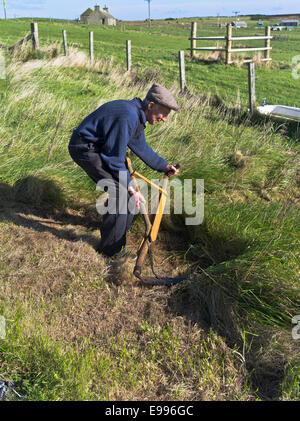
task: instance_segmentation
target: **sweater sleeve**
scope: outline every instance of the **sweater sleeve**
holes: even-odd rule
[[[154,170],[161,172],[164,172],[168,163],[161,157],[155,152],[153,150],[147,143],[145,137],[144,131],[142,130],[139,136],[130,140],[128,147],[147,165]]]

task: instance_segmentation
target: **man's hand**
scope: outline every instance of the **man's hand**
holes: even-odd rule
[[[131,196],[134,196],[136,208],[140,209],[140,204],[141,202],[145,204],[146,202],[145,198],[144,197],[140,192],[141,191],[137,191],[132,188],[129,188],[128,191]]]
[[[169,177],[177,175],[179,171],[179,169],[175,166],[171,164],[168,164],[165,170],[165,174]]]

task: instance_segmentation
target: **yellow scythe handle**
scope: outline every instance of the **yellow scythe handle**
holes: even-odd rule
[[[152,225],[148,215],[147,212],[145,205],[142,203],[140,203],[141,208],[141,212],[143,216],[145,224],[145,233],[137,252],[137,260],[135,266],[134,272],[135,272],[139,275],[140,275],[143,262],[147,254],[150,244],[148,239],[152,228]],[[132,178],[134,185],[135,189],[138,191],[139,189],[134,174],[132,167],[130,158],[126,156],[126,159],[127,167]]]
[[[167,191],[166,191],[168,180],[168,176],[166,175],[164,176],[162,188],[161,188],[137,172],[133,171],[130,158],[126,157],[127,166],[129,170],[131,176],[136,190],[139,190],[135,177],[143,179],[147,184],[152,186],[159,190],[159,202],[156,214],[152,226],[146,211],[145,206],[142,202],[141,205],[141,209],[146,225],[146,235],[150,237],[151,241],[155,241],[157,237],[158,233],[166,202],[167,196]],[[140,249],[142,246],[144,241],[141,242]]]
[[[153,220],[152,229],[150,235],[151,241],[153,242],[156,240],[158,233],[164,210],[167,198],[167,189],[168,179],[169,179],[168,175],[164,175],[162,187],[160,190],[160,195],[159,202],[157,210],[154,221]],[[180,164],[176,164],[176,169],[180,168]]]
[[[145,177],[138,173],[133,171],[130,158],[126,156],[127,167],[132,178],[134,186],[137,191],[139,190],[135,177],[143,179],[147,184],[152,186],[159,190],[159,202],[158,206],[153,223],[152,225],[144,204],[140,202],[141,209],[141,213],[144,219],[146,228],[144,237],[139,247],[137,254],[138,256],[135,267],[135,271],[139,274],[141,273],[141,268],[144,260],[146,256],[151,243],[155,241],[157,237],[165,206],[167,198],[167,190],[166,192],[169,177],[166,175],[164,176],[162,188],[153,183]],[[178,169],[180,166],[178,163],[176,166]]]
[[[158,233],[163,214],[166,202],[167,196],[165,192],[167,187],[168,181],[168,176],[164,176],[162,188],[162,192],[160,194],[159,202],[156,214],[152,225],[152,229],[150,234],[151,240],[152,242],[156,240]]]

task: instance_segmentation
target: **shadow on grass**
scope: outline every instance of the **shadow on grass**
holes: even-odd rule
[[[91,236],[76,232],[76,227],[85,229],[85,231],[94,230],[99,227],[99,221],[100,217],[96,211],[84,204],[72,203],[72,210],[66,208],[66,202],[62,190],[51,180],[40,179],[34,176],[30,176],[23,179],[19,180],[12,186],[5,183],[0,183],[0,219],[14,223],[15,225],[33,229],[39,232],[49,232],[61,239],[65,239],[71,241],[83,241],[94,247],[97,245],[95,239]],[[68,228],[71,224],[72,228]]]

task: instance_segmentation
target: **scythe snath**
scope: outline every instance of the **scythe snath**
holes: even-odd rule
[[[133,181],[135,189],[139,190],[138,183],[137,185],[136,177],[142,179],[149,185],[158,190],[159,194],[159,199],[157,208],[154,217],[153,222],[151,222],[144,204],[140,202],[140,211],[143,217],[145,225],[145,233],[137,252],[137,258],[134,269],[134,275],[143,283],[149,285],[165,285],[170,286],[188,280],[187,278],[178,278],[162,277],[157,275],[154,271],[152,253],[151,248],[157,237],[165,206],[167,198],[167,193],[168,175],[165,175],[161,187],[152,182],[142,175],[132,169],[131,161],[129,157],[126,158],[127,167]],[[151,267],[154,277],[142,278],[142,265],[147,254],[149,255]],[[180,168],[180,164],[176,164],[176,168]]]

